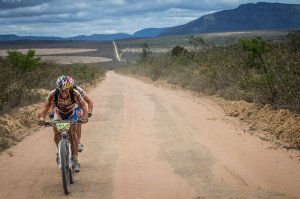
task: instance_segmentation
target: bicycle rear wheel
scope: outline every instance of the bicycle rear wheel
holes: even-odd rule
[[[59,150],[60,155],[61,171],[62,176],[62,180],[64,192],[66,195],[70,193],[70,170],[68,164],[68,149],[67,142],[65,140],[61,140],[59,144],[60,148],[59,146],[60,152]]]

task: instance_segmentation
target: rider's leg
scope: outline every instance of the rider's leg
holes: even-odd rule
[[[74,161],[77,162],[78,162],[78,145],[76,133],[76,125],[75,125],[71,127],[70,132],[71,132],[70,135],[71,142],[72,154],[74,158]]]
[[[76,163],[78,159],[78,144],[76,130],[77,125],[73,125],[72,127],[71,125],[70,132],[70,136],[72,152],[73,157]],[[68,120],[76,122],[78,120],[77,115],[75,110],[74,109],[72,113],[68,118]]]
[[[78,145],[80,148],[79,152],[83,151],[82,150],[83,145],[81,143],[81,125],[79,125],[81,124],[77,125],[77,131],[76,129],[77,139]],[[82,115],[82,111],[80,106],[78,105],[76,109],[75,109],[77,116],[77,117],[81,117]]]
[[[60,137],[56,127],[54,125],[53,129],[54,133],[54,141],[56,145],[57,147],[60,139]],[[62,120],[62,118],[57,110],[58,109],[54,109],[54,116],[53,120],[56,121]]]
[[[81,125],[79,125],[81,124],[77,125],[77,130],[76,131],[78,144],[81,144]]]
[[[59,140],[60,139],[59,134],[56,127],[54,126],[53,125],[54,137],[54,141],[56,145],[57,146],[58,146]]]

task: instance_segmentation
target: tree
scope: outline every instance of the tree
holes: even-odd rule
[[[299,51],[300,49],[300,30],[299,30],[297,31],[296,31],[288,33],[287,37],[288,39],[289,44],[292,48],[295,51]]]
[[[149,47],[147,43],[144,43],[142,47],[142,51],[141,58],[142,61],[145,61],[151,52]]]
[[[249,39],[242,39],[240,40],[240,44],[242,47],[244,51],[248,53],[248,57],[247,64],[250,68],[254,68],[260,71],[264,74],[263,75],[261,80],[266,82],[272,95],[272,102],[277,96],[277,91],[274,84],[271,73],[268,69],[266,64],[263,58],[263,54],[264,54],[269,51],[269,46],[268,46],[266,41],[259,37],[255,37],[257,38]]]
[[[199,36],[191,35],[188,37],[189,43],[189,44],[193,45],[195,51],[201,50],[199,49],[205,45],[205,42],[203,38]]]

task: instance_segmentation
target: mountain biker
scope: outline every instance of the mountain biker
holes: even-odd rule
[[[39,117],[39,124],[44,124],[46,115],[49,109],[54,106],[54,120],[67,120],[76,122],[78,119],[77,115],[75,111],[78,105],[81,107],[84,116],[80,119],[82,123],[86,123],[88,121],[87,116],[87,110],[84,102],[79,92],[72,88],[70,78],[64,75],[62,75],[57,79],[56,84],[56,89],[51,91],[48,96],[45,102],[41,113]],[[78,162],[78,146],[76,134],[76,125],[70,127],[70,136],[71,142],[72,154],[74,158],[74,171],[79,173],[80,169],[80,165]],[[58,145],[59,139],[59,135],[55,126],[54,128],[54,140],[57,146]]]
[[[73,89],[78,91],[81,95],[84,100],[88,105],[88,117],[90,117],[92,116],[93,104],[92,100],[89,97],[84,91],[82,88],[76,85],[74,79],[70,76],[67,77],[70,79],[70,82]],[[83,149],[83,145],[81,143],[81,125],[79,124],[76,129],[77,138],[78,144],[78,150],[80,153]],[[82,115],[82,111],[80,106],[79,105],[76,109],[77,115],[81,116]]]

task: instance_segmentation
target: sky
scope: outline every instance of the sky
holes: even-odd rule
[[[155,27],[155,28],[168,27],[184,24],[196,19],[206,14],[224,10],[237,8],[240,4],[260,2],[255,0],[47,0],[0,0],[0,35],[9,34],[13,34],[21,36],[52,36],[67,37],[81,35],[104,34],[125,33],[132,34],[140,29]],[[300,4],[300,0],[263,0],[263,2],[272,2]]]

